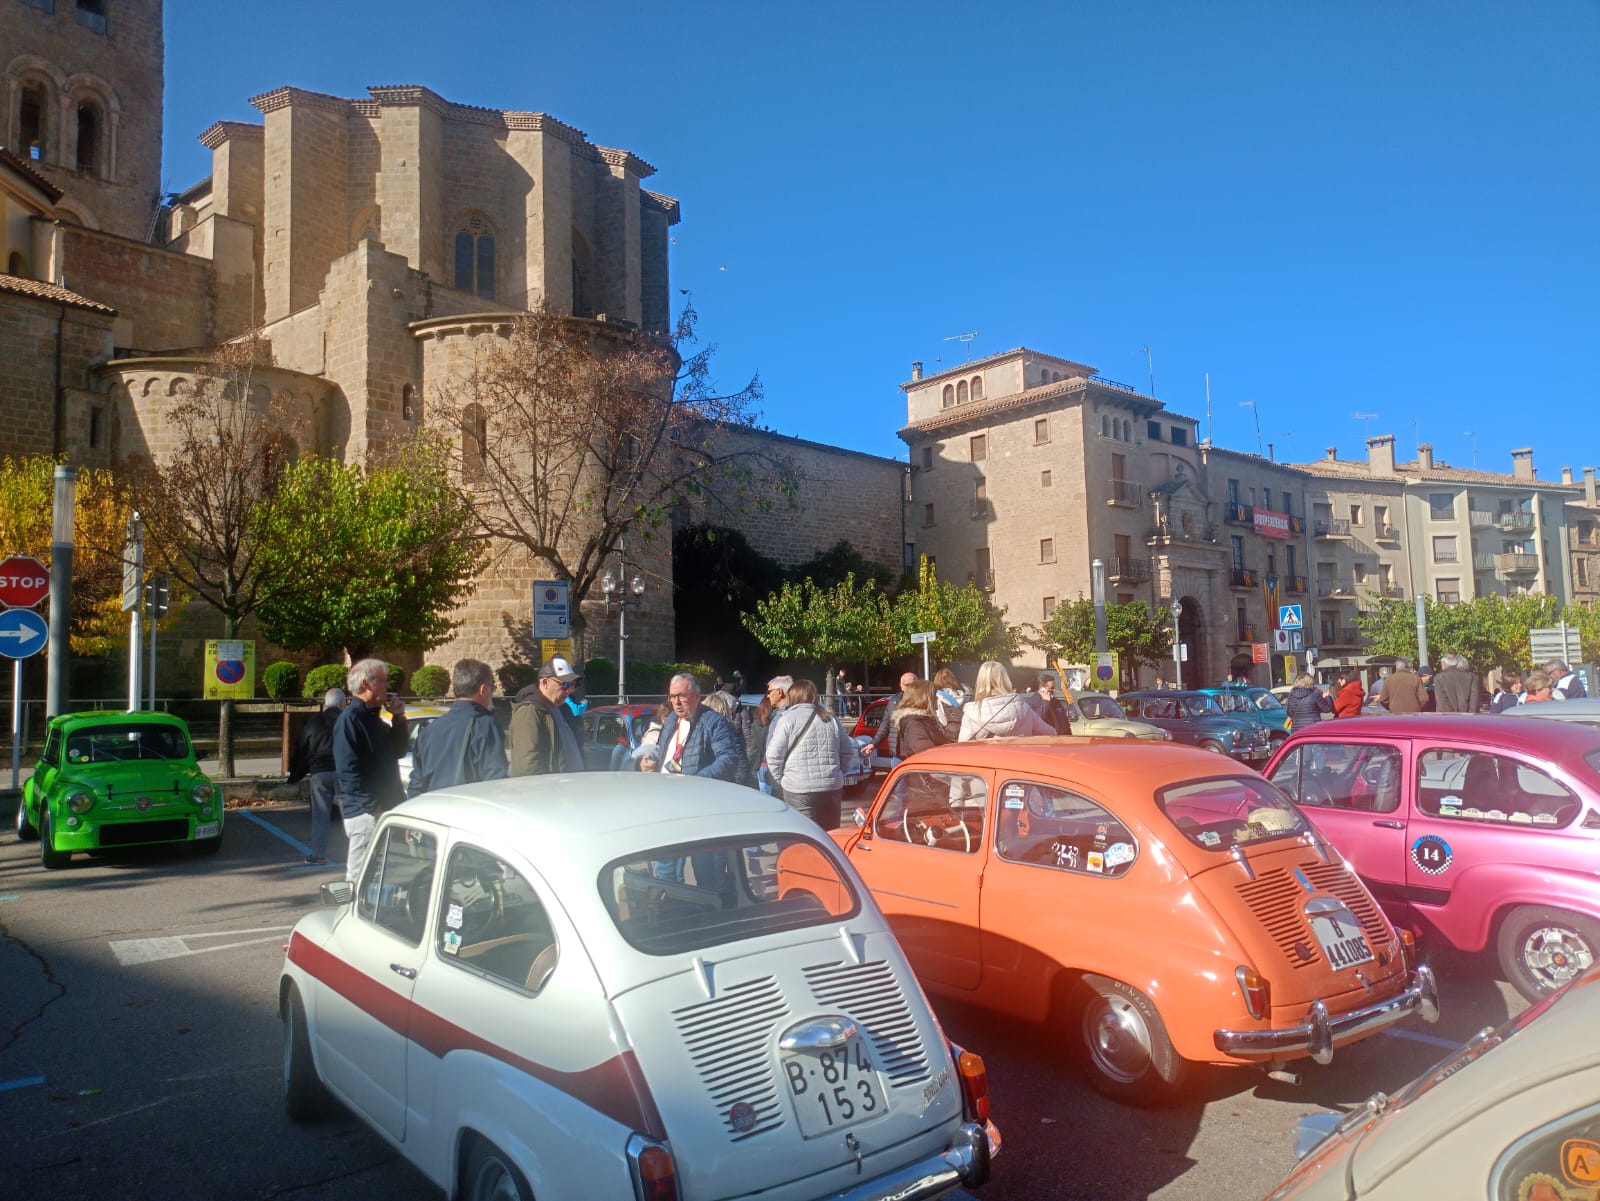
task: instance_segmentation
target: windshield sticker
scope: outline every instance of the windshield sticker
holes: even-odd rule
[[[1010,810],[1019,810],[1025,807],[1025,801],[1019,797],[1014,798],[1007,796],[1002,804],[1004,808]]]
[[[458,903],[451,903],[448,908],[446,918],[446,926],[454,930],[459,930],[464,924],[464,907]]]
[[[1561,1149],[1561,1172],[1570,1183],[1582,1187],[1591,1187],[1600,1183],[1600,1142],[1585,1138],[1574,1138],[1565,1140]]]
[[[1448,843],[1438,836],[1427,835],[1417,839],[1412,845],[1411,856],[1418,869],[1429,875],[1439,875],[1447,870],[1453,858],[1453,853]]]
[[[1096,851],[1091,851],[1087,857],[1087,868],[1090,872],[1103,873],[1105,868],[1105,856],[1102,852]]]
[[[1062,841],[1058,840],[1053,845],[1053,849],[1055,860],[1057,866],[1072,869],[1078,869],[1080,852],[1078,848]]]
[[[1208,847],[1214,848],[1220,845],[1221,839],[1220,834],[1214,831],[1202,831],[1197,836],[1199,841]]]
[[[458,953],[463,939],[457,930],[447,930],[443,936],[441,948],[445,954],[454,955]]]
[[[1507,815],[1504,811],[1497,809],[1490,809],[1484,813],[1485,820],[1499,821],[1503,821],[1507,820]]]
[[[1095,843],[1097,847],[1104,847],[1107,841],[1108,833],[1108,827],[1104,824],[1100,824],[1096,826]]]
[[[1024,786],[1017,784],[1008,784],[1005,789],[1004,795],[1009,798],[1013,797],[1020,798],[1025,796],[1025,791]]]
[[[1118,842],[1110,845],[1105,854],[1105,864],[1109,867],[1115,867],[1131,861],[1134,857],[1134,849],[1131,843]]]

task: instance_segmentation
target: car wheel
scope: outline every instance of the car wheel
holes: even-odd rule
[[[1172,1100],[1180,1094],[1187,1079],[1189,1064],[1176,1053],[1157,1009],[1142,992],[1125,983],[1102,976],[1085,975],[1076,1016],[1085,1072],[1091,1084],[1103,1094],[1122,1103],[1152,1107]]]
[[[1217,754],[1227,754],[1226,749],[1220,742],[1210,739],[1199,742],[1199,748]]]
[[[53,844],[53,823],[47,804],[41,810],[39,833],[40,841],[40,860],[43,867],[50,870],[60,869],[67,866],[71,858],[71,852],[57,851]]]
[[[19,841],[30,841],[38,837],[38,833],[28,817],[26,801],[23,797],[19,797],[15,820],[15,831]]]
[[[1506,977],[1526,999],[1535,1002],[1586,971],[1600,958],[1600,923],[1571,912],[1545,907],[1522,907],[1512,911],[1501,926],[1497,947],[1501,968]]]
[[[297,991],[291,986],[283,1021],[283,1080],[285,1111],[292,1120],[303,1123],[315,1122],[327,1116],[332,1107],[332,1099],[316,1073],[303,1006]]]
[[[463,1201],[532,1201],[532,1192],[522,1174],[506,1155],[490,1142],[480,1138],[475,1141],[467,1161],[463,1187],[459,1195]]]

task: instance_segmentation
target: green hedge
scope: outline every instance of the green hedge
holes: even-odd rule
[[[302,695],[308,698],[320,699],[328,689],[336,687],[342,689],[346,687],[348,668],[340,664],[325,664],[312,669],[305,677],[302,689]]]
[[[412,675],[411,684],[412,694],[420,698],[441,698],[448,695],[451,685],[450,673],[445,667],[430,664],[422,666]]]
[[[298,665],[290,661],[277,661],[268,666],[262,675],[263,686],[268,696],[275,700],[286,700],[299,694],[301,682],[301,673]]]

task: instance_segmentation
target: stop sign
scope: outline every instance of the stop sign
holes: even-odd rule
[[[9,607],[34,607],[47,596],[50,588],[49,573],[37,559],[24,555],[12,555],[0,562],[0,604]]]

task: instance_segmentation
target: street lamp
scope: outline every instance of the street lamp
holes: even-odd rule
[[[50,592],[46,717],[55,717],[62,713],[67,702],[69,673],[69,622],[74,549],[75,498],[76,470],[68,465],[54,468]]]
[[[641,576],[636,573],[628,580],[625,551],[619,546],[618,571],[606,570],[600,584],[607,613],[615,604],[619,615],[618,677],[618,702],[627,704],[626,679],[626,615],[628,606],[639,603],[645,590],[645,584]]]
[[[1169,608],[1174,624],[1173,653],[1175,668],[1175,682],[1180,691],[1183,686],[1182,651],[1180,619],[1183,611],[1183,605],[1181,600],[1175,598],[1171,603]]]

